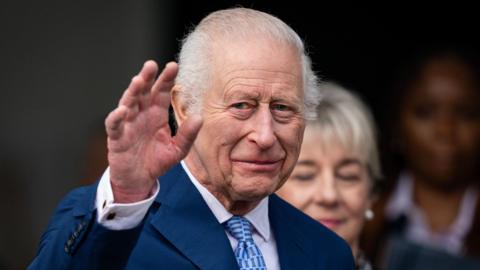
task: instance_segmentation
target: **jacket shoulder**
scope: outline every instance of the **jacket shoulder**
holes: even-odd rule
[[[36,256],[28,269],[65,269],[66,262],[65,257],[71,253],[80,241],[95,215],[93,214],[96,190],[96,184],[93,185],[77,188],[67,194],[58,205],[48,224],[47,228],[44,232],[41,237]]]
[[[56,209],[49,223],[49,227],[53,226],[58,223],[62,223],[73,217],[75,215],[84,215],[88,213],[94,209],[95,198],[96,192],[97,184],[92,184],[92,185],[80,187],[76,188],[71,191],[61,200]]]

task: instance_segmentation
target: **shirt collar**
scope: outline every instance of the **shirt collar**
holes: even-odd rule
[[[413,196],[413,179],[411,174],[407,172],[403,172],[400,176],[395,190],[392,197],[385,208],[385,213],[388,219],[393,220],[397,219],[402,215],[412,218],[413,226],[424,223],[422,213],[415,204]],[[464,194],[456,219],[451,225],[448,231],[443,234],[447,235],[451,235],[456,237],[462,239],[470,229],[472,225],[475,212],[475,208],[478,198],[478,189],[474,187],[469,187]]]
[[[415,207],[413,199],[413,183],[412,178],[409,174],[404,172],[400,176],[396,187],[394,192],[385,209],[385,214],[390,220],[394,220],[398,218],[402,215],[407,213]]]
[[[183,168],[189,177],[191,181],[200,193],[206,203],[220,224],[224,223],[234,215],[228,212],[225,208],[215,196],[195,178],[188,168],[188,167],[182,159],[181,164]],[[268,197],[263,198],[258,205],[244,216],[251,223],[254,228],[258,233],[265,241],[269,241],[271,235],[270,230],[270,225],[268,215]]]

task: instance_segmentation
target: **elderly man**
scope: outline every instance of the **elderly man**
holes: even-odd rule
[[[303,136],[305,118],[309,117],[314,105],[317,80],[312,71],[301,40],[293,30],[280,20],[270,15],[250,9],[236,8],[214,12],[206,17],[185,39],[179,57],[179,64],[168,63],[156,80],[157,64],[148,60],[138,75],[134,77],[119,102],[118,106],[106,119],[109,167],[97,185],[81,188],[70,193],[60,205],[41,241],[38,253],[29,269],[301,269],[353,269],[353,258],[346,243],[330,231],[272,194],[287,180],[297,160]],[[168,124],[168,107],[171,102],[179,128],[176,136],[172,138]]]

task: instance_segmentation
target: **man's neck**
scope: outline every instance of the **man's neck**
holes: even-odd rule
[[[206,184],[200,183],[204,186],[216,197],[227,210],[229,212],[233,214],[234,215],[238,215],[242,216],[246,214],[252,210],[259,204],[261,200],[250,201],[242,200],[235,200],[230,197],[225,196],[223,192],[217,192],[212,189],[209,188],[209,185],[204,185]]]
[[[212,182],[209,178],[207,173],[202,168],[198,168],[197,162],[193,162],[188,156],[184,160],[185,165],[187,166],[189,171],[195,179],[213,195],[224,207],[227,211],[235,215],[244,215],[252,210],[259,204],[262,199],[254,200],[244,200],[235,198],[229,194],[227,190],[221,189],[212,184]]]

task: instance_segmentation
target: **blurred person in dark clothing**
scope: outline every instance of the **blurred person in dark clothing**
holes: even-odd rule
[[[480,258],[480,214],[478,184],[480,177],[480,100],[478,63],[462,51],[447,49],[441,49],[424,54],[408,65],[401,72],[391,99],[392,118],[389,122],[392,154],[397,160],[387,173],[392,180],[384,195],[374,207],[376,217],[373,223],[368,224],[361,242],[368,256],[375,259],[388,269],[420,269],[428,266],[432,269],[468,269],[478,267],[476,263],[465,258]]]

